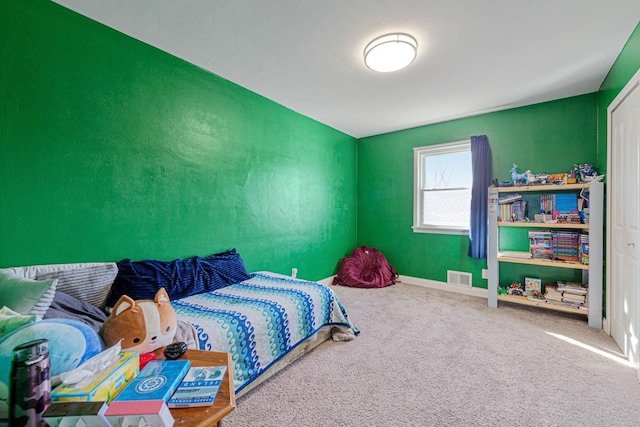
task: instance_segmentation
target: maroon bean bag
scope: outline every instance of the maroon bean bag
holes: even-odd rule
[[[374,248],[362,246],[355,249],[351,255],[343,258],[341,262],[339,270],[333,281],[333,285],[339,285],[362,288],[379,288],[388,286],[397,282],[398,274],[395,270],[388,262],[383,254]]]

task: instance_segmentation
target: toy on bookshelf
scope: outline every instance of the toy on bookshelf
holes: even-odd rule
[[[523,173],[518,173],[517,170],[518,165],[514,163],[513,164],[512,168],[508,171],[511,173],[512,180],[514,185],[526,185],[529,183],[528,180],[530,172],[530,170],[528,170]]]
[[[524,296],[524,290],[521,283],[517,283],[513,282],[507,289],[507,294],[510,295],[520,296]]]
[[[604,175],[598,175],[597,171],[594,169],[592,164],[574,164],[574,169],[577,182],[584,183],[600,181],[604,178]]]

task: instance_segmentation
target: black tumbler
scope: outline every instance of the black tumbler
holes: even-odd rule
[[[51,391],[49,348],[49,342],[45,339],[41,339],[24,343],[14,348],[12,362],[9,407],[9,423],[10,427],[19,426],[40,427],[45,425],[42,416],[49,404]]]

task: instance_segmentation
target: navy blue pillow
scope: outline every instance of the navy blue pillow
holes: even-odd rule
[[[146,260],[133,262],[129,259],[123,259],[117,263],[118,273],[111,289],[106,305],[112,308],[122,295],[126,295],[135,300],[144,299],[153,299],[157,291],[164,286],[171,300],[183,298],[193,295],[218,289],[246,280],[251,277],[247,271],[242,259],[235,249],[225,252],[216,254],[206,257],[195,256],[187,259],[178,259],[171,261]]]

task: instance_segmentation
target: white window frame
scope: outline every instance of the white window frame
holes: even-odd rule
[[[461,152],[471,152],[471,141],[467,140],[414,148],[414,215],[412,228],[414,232],[421,233],[455,234],[462,235],[469,235],[469,227],[462,227],[451,225],[431,225],[422,223],[423,216],[423,201],[424,195],[422,186],[424,182],[424,158],[428,156],[447,154],[451,154]]]

